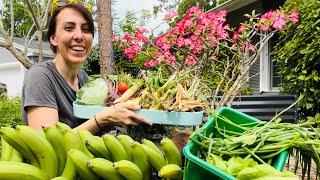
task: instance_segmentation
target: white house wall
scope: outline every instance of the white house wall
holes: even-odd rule
[[[13,62],[15,63],[10,63],[0,64],[0,83],[2,83],[6,84],[8,95],[10,97],[18,96],[21,95],[21,90],[23,82],[25,69],[19,62]]]

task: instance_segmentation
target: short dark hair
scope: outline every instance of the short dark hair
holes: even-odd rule
[[[51,36],[55,34],[56,28],[57,23],[56,22],[57,16],[63,9],[70,8],[75,10],[81,14],[86,20],[88,22],[89,28],[90,33],[94,36],[94,25],[92,15],[90,11],[80,3],[72,3],[62,6],[58,6],[53,12],[50,20],[48,29],[47,34],[47,40],[49,41],[50,45],[50,47],[53,51],[55,54],[57,51],[57,47],[51,44],[50,39]]]

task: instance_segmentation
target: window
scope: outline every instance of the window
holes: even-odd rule
[[[261,53],[260,60],[260,72],[261,70],[260,79],[260,91],[263,92],[278,91],[280,85],[282,81],[282,77],[279,73],[279,66],[276,61],[271,58],[270,54],[272,50],[274,46],[275,47],[277,43],[279,38],[277,34],[275,34],[269,41],[264,48]]]

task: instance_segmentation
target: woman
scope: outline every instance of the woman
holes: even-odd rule
[[[51,48],[55,54],[55,58],[51,61],[46,61],[33,66],[26,74],[23,86],[22,97],[23,118],[25,123],[34,128],[39,130],[44,126],[53,125],[58,121],[63,122],[74,128],[81,128],[86,129],[94,133],[107,126],[120,125],[136,125],[139,123],[145,123],[151,125],[149,121],[143,117],[133,112],[134,111],[140,109],[140,106],[134,106],[126,104],[118,104],[107,109],[103,110],[88,120],[78,119],[73,115],[72,102],[76,100],[76,92],[88,81],[88,76],[85,72],[80,70],[80,66],[85,62],[91,49],[94,33],[94,26],[91,14],[85,7],[80,4],[69,4],[64,6],[59,7],[54,11],[50,21],[47,35]]]

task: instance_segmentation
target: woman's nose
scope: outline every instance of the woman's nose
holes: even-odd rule
[[[80,41],[84,40],[84,33],[83,33],[81,28],[76,28],[74,36],[74,39]]]

